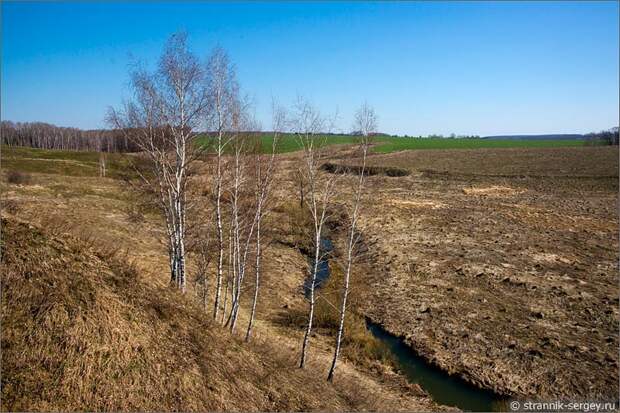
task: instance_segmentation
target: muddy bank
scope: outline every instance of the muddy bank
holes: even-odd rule
[[[373,336],[377,338],[388,347],[401,373],[405,375],[410,383],[420,385],[432,398],[435,402],[450,406],[454,406],[465,411],[483,412],[500,411],[505,411],[506,398],[491,391],[481,389],[460,377],[455,375],[451,375],[434,365],[414,351],[403,339],[388,332],[380,325],[367,318],[367,328],[372,332]]]

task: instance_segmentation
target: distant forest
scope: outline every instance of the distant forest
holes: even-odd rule
[[[106,152],[135,152],[139,149],[120,132],[111,130],[83,130],[71,127],[61,127],[41,122],[21,122],[1,121],[0,126],[1,143],[10,146],[23,146],[44,149],[71,150]]]
[[[484,139],[501,140],[581,140],[585,139],[585,135],[581,134],[542,134],[540,135],[501,135],[485,136]]]
[[[607,130],[585,134],[553,134],[531,135],[505,135],[485,136],[484,139],[503,140],[585,140],[594,143],[610,145],[618,145],[618,135],[619,137],[618,126]]]

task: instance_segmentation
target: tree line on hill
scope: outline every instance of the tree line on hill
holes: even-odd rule
[[[373,133],[372,136],[376,137],[380,137],[382,136],[395,138],[414,139],[478,139],[482,138],[478,135],[458,135],[453,133],[447,136],[441,134],[419,135],[406,135],[408,134],[400,135],[396,134],[392,135],[384,133]],[[355,136],[360,136],[362,131],[353,131],[348,134]]]
[[[587,142],[591,144],[615,145],[619,145],[619,127],[614,127],[609,129],[598,132],[594,132],[587,134],[584,136]]]
[[[0,126],[1,143],[10,146],[23,146],[42,149],[71,150],[106,152],[134,152],[140,149],[123,134],[113,130],[84,130],[72,127],[61,127],[42,122],[23,122],[1,121]]]

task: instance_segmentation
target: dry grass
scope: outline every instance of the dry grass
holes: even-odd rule
[[[19,202],[13,199],[3,199],[0,205],[1,210],[9,213],[14,214],[19,211]]]
[[[3,218],[2,259],[2,411],[41,411],[58,410],[173,411],[240,411],[375,410],[404,408],[401,400],[359,392],[359,378],[343,377],[334,386],[316,378],[315,365],[305,371],[294,368],[295,356],[267,338],[245,345],[214,324],[197,303],[168,288],[157,287],[147,282],[125,255],[112,250],[99,251],[97,242],[86,243],[69,235],[55,236],[20,220]],[[62,233],[62,225],[57,224],[54,232]]]
[[[357,365],[369,369],[377,361],[387,364],[393,364],[390,351],[383,343],[375,338],[366,327],[365,319],[361,314],[361,303],[367,295],[368,286],[364,284],[358,274],[352,274],[343,340],[343,356]],[[315,332],[334,339],[339,325],[339,312],[342,295],[342,288],[344,276],[342,266],[337,260],[337,250],[336,255],[330,259],[330,276],[316,291],[317,299],[313,322]],[[274,212],[289,217],[284,222],[288,221],[287,232],[291,243],[303,253],[311,256],[311,243],[310,231],[311,221],[307,210],[302,210],[297,202],[290,201],[278,205]],[[303,308],[289,308],[285,311],[280,313],[277,322],[282,325],[290,328],[302,330],[307,324],[307,310]],[[329,224],[334,229],[338,227],[343,218],[341,209],[339,213],[333,212]],[[331,235],[334,242],[336,237],[344,235],[341,231],[334,230]],[[354,271],[361,271],[362,267],[356,264]]]

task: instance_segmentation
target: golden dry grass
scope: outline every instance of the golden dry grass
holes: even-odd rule
[[[295,368],[294,354],[283,350],[267,337],[250,344],[242,343],[214,324],[197,303],[171,289],[150,284],[126,257],[111,250],[102,252],[66,234],[60,238],[19,219],[2,217],[2,228],[2,411],[43,411],[58,410],[173,411],[241,411],[374,410],[411,408],[411,398],[408,404],[393,397],[360,390],[360,377],[344,375],[334,386],[317,377],[312,365],[306,371]],[[421,406],[433,406],[428,399],[420,398]]]

